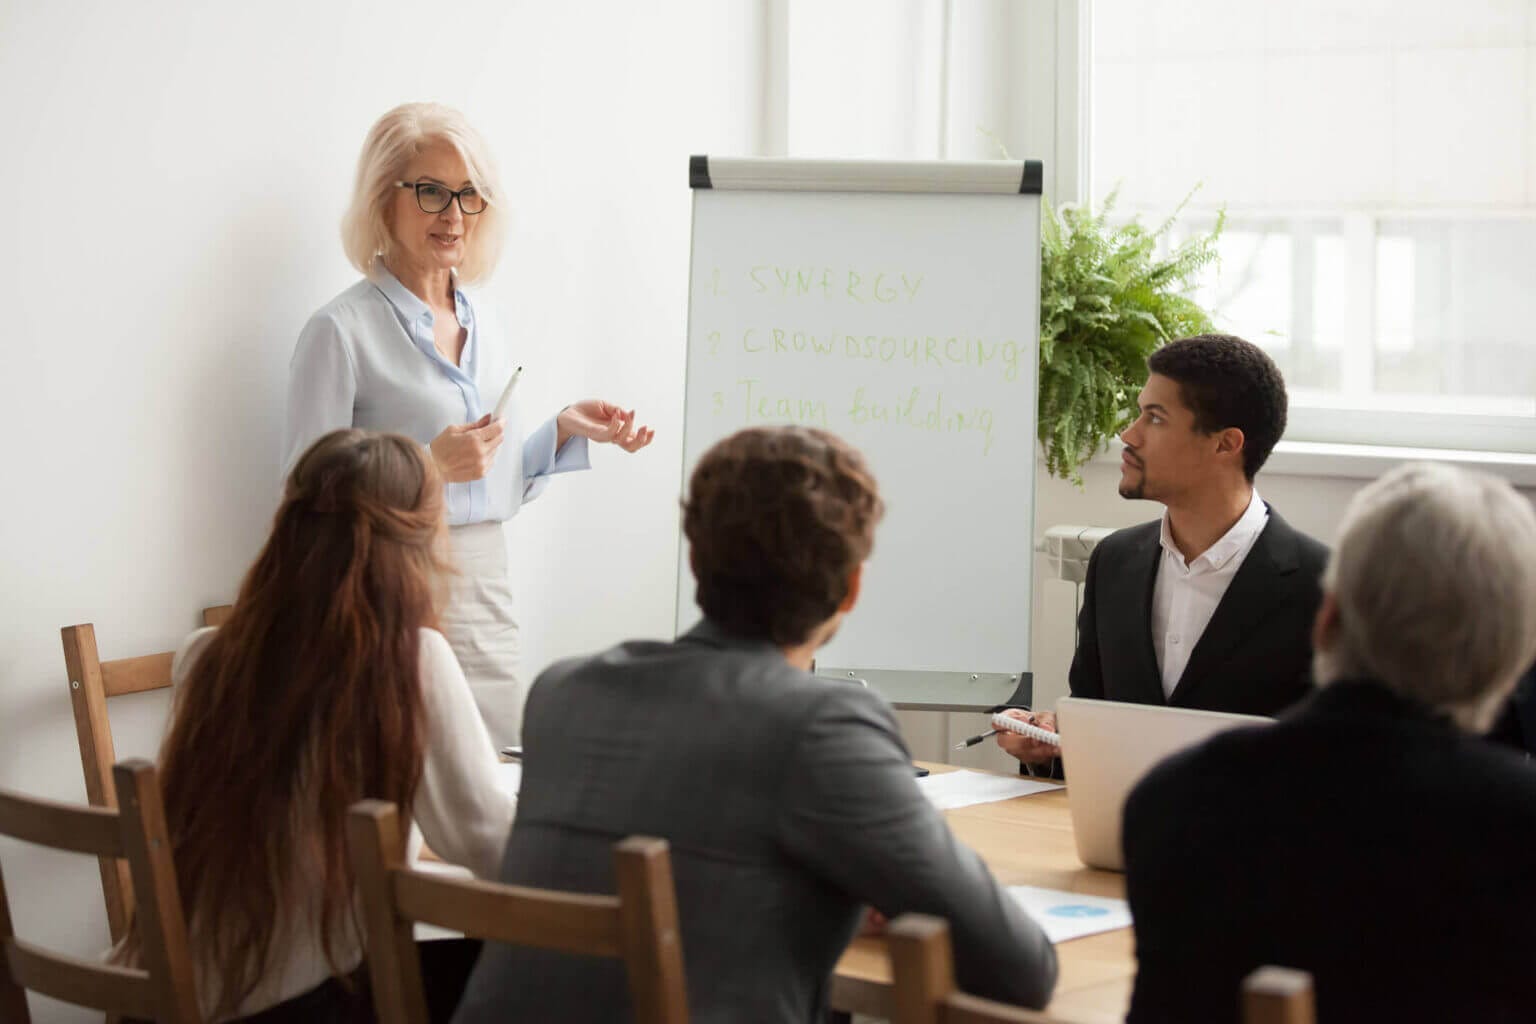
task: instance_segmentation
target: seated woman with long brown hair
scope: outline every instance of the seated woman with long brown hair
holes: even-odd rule
[[[339,429],[318,439],[295,464],[269,538],[244,581],[228,622],[191,636],[174,659],[175,711],[160,757],[165,804],[181,893],[199,966],[200,998],[212,1021],[251,1016],[262,1022],[367,1020],[367,983],[354,976],[362,960],[362,940],[343,828],[347,806],[361,798],[380,798],[410,810],[434,853],[483,877],[495,877],[512,822],[515,801],[497,786],[495,752],[460,666],[436,625],[443,575],[443,483],[420,445],[398,435]],[[427,942],[426,972],[466,976],[478,944]],[[458,997],[449,978],[447,1013]]]

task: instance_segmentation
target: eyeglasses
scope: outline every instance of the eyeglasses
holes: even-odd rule
[[[472,185],[457,191],[452,190],[443,185],[432,182],[414,182],[396,181],[396,187],[414,189],[417,203],[422,212],[429,214],[443,213],[456,198],[463,214],[470,216],[483,212],[489,203],[484,195]]]

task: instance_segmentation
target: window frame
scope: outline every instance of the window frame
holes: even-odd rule
[[[1401,450],[1421,455],[1441,452],[1451,461],[1466,462],[1469,455],[1488,452],[1496,456],[1486,466],[1515,467],[1523,480],[1526,476],[1524,454],[1536,452],[1536,416],[1450,412],[1411,407],[1414,396],[1378,395],[1378,401],[1349,405],[1349,395],[1369,387],[1374,376],[1376,295],[1375,248],[1382,221],[1442,217],[1458,211],[1435,212],[1355,209],[1306,213],[1342,221],[1351,270],[1350,339],[1344,350],[1345,390],[1323,402],[1301,390],[1292,390],[1287,440],[1307,447],[1306,465],[1317,465],[1318,445],[1339,446],[1338,456],[1377,459],[1382,451]],[[1057,200],[1083,201],[1091,195],[1093,158],[1092,143],[1093,0],[1056,0],[1057,11],[1075,7],[1076,37],[1058,34],[1056,94],[1077,96],[1075,146],[1071,142],[1071,130],[1060,129],[1057,135],[1069,144],[1058,146],[1058,152],[1075,154],[1077,175],[1058,178]],[[1242,210],[1240,216],[1287,218],[1300,216],[1294,211]]]

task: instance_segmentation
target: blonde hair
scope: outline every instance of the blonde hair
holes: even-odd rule
[[[1349,678],[1370,678],[1450,715],[1468,729],[1485,729],[1495,710],[1536,654],[1536,511],[1506,480],[1441,464],[1413,463],[1398,467],[1361,490],[1350,503],[1323,583],[1338,605],[1338,631],[1331,648],[1317,650],[1314,671],[1320,685]]]
[[[474,217],[479,222],[467,243],[465,257],[458,271],[460,281],[469,284],[489,276],[499,259],[503,236],[504,201],[498,175],[486,144],[460,111],[437,103],[405,103],[387,112],[370,129],[359,158],[351,201],[341,223],[343,248],[350,262],[365,275],[371,274],[380,256],[388,258],[395,243],[384,214],[411,159],[430,143],[442,141],[452,145],[467,168],[470,182],[489,201],[485,210]]]

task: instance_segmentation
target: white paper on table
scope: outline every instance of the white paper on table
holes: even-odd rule
[[[1014,778],[967,770],[959,770],[951,772],[934,773],[916,780],[919,788],[938,809],[944,810],[1010,799],[1063,788],[1059,783],[1023,778]]]
[[[1054,944],[1098,933],[1131,927],[1132,920],[1127,902],[1123,900],[1028,886],[1008,886],[1007,892],[1042,928]]]
[[[497,765],[497,776],[498,784],[508,795],[516,797],[520,789],[522,766],[521,762],[502,762]]]

